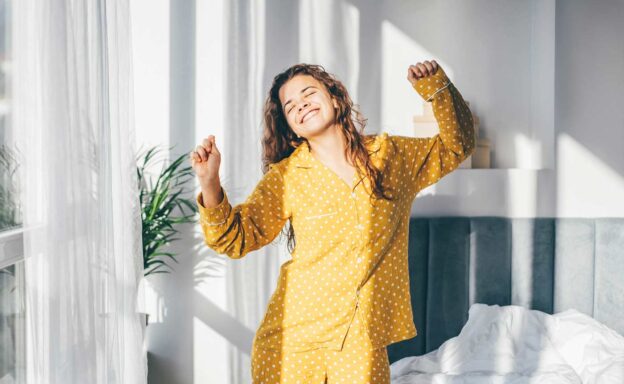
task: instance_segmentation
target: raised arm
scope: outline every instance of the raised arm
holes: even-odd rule
[[[416,196],[419,191],[434,183],[455,169],[474,152],[475,144],[475,137],[474,124],[471,112],[459,92],[450,81],[442,68],[438,66],[434,74],[419,79],[412,83],[414,88],[426,102],[431,102],[434,115],[441,131],[433,137],[422,138],[394,135],[390,136],[399,154],[403,159],[409,179],[409,187],[412,197]]]
[[[242,258],[248,253],[272,242],[282,229],[289,217],[288,210],[285,205],[283,177],[277,167],[271,164],[268,172],[264,175],[248,198],[243,202],[233,207],[228,200],[227,194],[222,187],[223,199],[218,205],[208,208],[204,206],[201,192],[196,196],[200,215],[200,223],[204,234],[205,244],[220,254],[225,254],[231,258],[236,259]]]

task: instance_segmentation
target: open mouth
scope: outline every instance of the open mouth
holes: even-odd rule
[[[319,109],[314,109],[308,112],[302,117],[301,122],[302,123],[303,123],[311,118],[318,113]]]

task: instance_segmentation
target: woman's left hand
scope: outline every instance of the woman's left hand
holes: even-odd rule
[[[428,76],[435,74],[438,68],[438,63],[434,60],[429,61],[425,61],[422,63],[418,63],[414,65],[410,65],[408,69],[408,74],[407,78],[414,87],[417,80],[422,78]]]

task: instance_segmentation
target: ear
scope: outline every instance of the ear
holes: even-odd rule
[[[337,100],[334,98],[332,98],[332,102],[335,109],[338,109],[339,106]]]

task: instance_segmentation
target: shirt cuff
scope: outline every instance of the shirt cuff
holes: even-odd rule
[[[432,75],[418,79],[413,87],[421,96],[427,102],[431,101],[434,97],[436,95],[451,85],[451,82],[448,78],[446,74],[441,67],[438,67],[436,73]]]
[[[220,225],[226,223],[229,215],[231,211],[231,207],[225,190],[221,186],[221,190],[224,196],[222,200],[217,206],[211,207],[205,207],[202,203],[202,194],[200,191],[198,194],[196,200],[200,215],[200,219],[203,224],[210,225]]]

